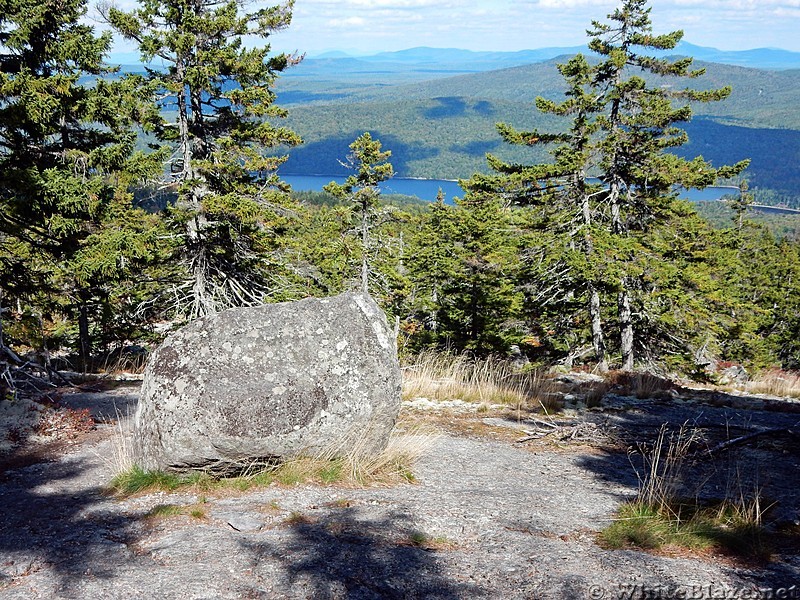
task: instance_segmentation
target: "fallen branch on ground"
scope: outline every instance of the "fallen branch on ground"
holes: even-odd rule
[[[800,421],[792,427],[788,428],[782,428],[768,429],[750,433],[719,443],[712,447],[699,452],[695,453],[694,457],[703,456],[711,456],[735,446],[743,444],[757,438],[772,434],[775,435],[795,435],[795,429],[800,425]]]
[[[543,421],[536,419],[532,419],[533,423],[537,425],[537,429],[531,430],[523,430],[526,436],[515,441],[515,443],[523,443],[534,440],[542,439],[549,436],[555,436],[559,441],[566,442],[570,441],[593,442],[598,443],[604,441],[605,435],[596,423],[590,422],[557,424]],[[545,426],[546,428],[538,428],[538,426]]]

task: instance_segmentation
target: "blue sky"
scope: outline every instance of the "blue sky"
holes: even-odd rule
[[[306,52],[310,56],[332,50],[341,50],[353,53],[369,53],[404,49],[418,46],[507,51],[556,46],[573,46],[586,43],[585,31],[593,18],[601,20],[618,5],[617,0],[296,0],[292,27],[269,38],[275,51]],[[800,51],[800,0],[653,0],[651,14],[656,34],[683,28],[686,42],[728,50],[772,47]],[[117,0],[121,8],[133,7],[134,0]],[[133,50],[124,44],[117,44],[117,52]]]

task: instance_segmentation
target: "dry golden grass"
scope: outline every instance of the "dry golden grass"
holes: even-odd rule
[[[464,355],[453,355],[444,353],[424,352],[413,357],[403,369],[403,398],[408,399],[421,397],[433,400],[450,400],[457,399],[478,404],[501,404],[521,406],[543,406],[554,412],[560,408],[552,393],[556,389],[552,381],[540,371],[519,372],[510,361],[494,358],[474,358]]]
[[[613,391],[618,394],[628,396],[632,395],[639,399],[656,398],[668,398],[670,391],[676,389],[676,385],[669,379],[644,371],[629,372],[623,371],[613,371],[607,374],[607,381],[599,384],[600,389],[606,386],[606,391]]]
[[[669,432],[666,425],[662,425],[657,438],[652,448],[642,454],[644,471],[637,470],[637,477],[639,481],[639,491],[638,500],[647,506],[652,507],[658,511],[669,513],[679,497],[679,487],[683,479],[683,469],[691,449],[698,440],[698,431],[688,428],[685,424],[676,432]]]
[[[116,422],[114,432],[112,439],[112,450],[110,458],[115,475],[130,470],[134,465],[132,445],[132,433],[131,429],[133,421],[132,416],[129,412],[127,417],[123,417],[115,406]]]
[[[141,375],[144,371],[148,359],[148,355],[145,351],[139,352],[129,352],[120,351],[107,355],[99,368],[99,372],[109,374],[116,374],[125,373]]]
[[[115,478],[122,474],[131,472],[135,468],[135,463],[133,458],[132,435],[132,427],[133,419],[129,411],[124,417],[115,405],[115,413],[116,417],[115,421],[113,434],[110,442],[111,445],[110,452],[104,452],[94,451],[95,456],[105,462]]]
[[[751,393],[758,393],[765,394],[787,398],[800,398],[800,373],[777,370],[773,370],[753,379],[745,384],[744,391]]]
[[[377,455],[369,451],[366,442],[368,438],[365,430],[359,430],[342,437],[339,441],[313,456],[310,460],[319,464],[337,465],[339,471],[336,481],[341,484],[358,486],[369,485],[390,485],[403,482],[412,482],[414,478],[412,468],[420,458],[432,448],[439,436],[435,431],[424,425],[405,426],[401,424],[392,431],[387,447]]]
[[[367,445],[369,429],[360,429],[344,436],[320,452],[298,456],[264,468],[263,465],[249,469],[235,477],[221,477],[201,471],[183,474],[146,471],[137,466],[131,452],[130,431],[120,424],[113,443],[114,457],[108,461],[115,474],[108,491],[116,495],[125,496],[156,491],[190,491],[201,493],[225,494],[238,493],[275,483],[288,486],[305,483],[334,484],[352,487],[391,485],[414,481],[413,468],[418,459],[434,445],[439,434],[424,425],[397,427],[391,433],[387,447],[376,455]]]

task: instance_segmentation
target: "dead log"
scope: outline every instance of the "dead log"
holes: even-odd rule
[[[768,435],[795,435],[794,429],[800,425],[800,421],[792,427],[788,428],[777,428],[769,429],[753,432],[719,443],[714,446],[703,451],[695,454],[695,458],[699,455],[706,456],[712,456],[737,445],[741,445],[754,439]]]

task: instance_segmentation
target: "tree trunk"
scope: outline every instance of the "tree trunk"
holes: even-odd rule
[[[590,299],[589,304],[589,311],[591,323],[592,343],[597,363],[598,372],[604,373],[608,371],[603,331],[602,326],[600,302],[600,296],[592,281],[587,284]],[[591,209],[588,196],[585,190],[585,172],[581,171],[576,175],[581,179],[574,184],[581,190],[581,210],[583,222],[585,228],[584,239],[584,252],[587,258],[591,263],[594,249],[590,231],[592,220]]]
[[[5,348],[4,340],[3,317],[4,310],[3,309],[3,289],[4,288],[0,287],[0,350]]]
[[[361,223],[362,251],[361,280],[361,290],[364,294],[368,294],[369,267],[368,258],[369,233],[368,214],[368,207],[365,201],[362,205]]]
[[[92,350],[89,326],[88,308],[87,301],[81,297],[80,301],[78,322],[79,330],[79,353],[81,369],[84,375],[91,369],[91,360]]]
[[[604,338],[600,310],[600,297],[598,292],[591,283],[589,286],[590,298],[590,310],[592,337],[592,343],[597,363],[597,368],[599,372],[604,373],[608,371],[608,365],[606,357]]]
[[[627,371],[632,371],[634,366],[634,355],[633,351],[634,337],[629,293],[624,280],[622,283],[623,287],[618,296],[618,306],[621,335],[622,370]]]
[[[619,235],[623,233],[623,228],[622,224],[620,200],[620,187],[619,182],[615,177],[611,183],[609,191],[609,202],[611,207],[612,227],[612,233]]]
[[[210,296],[208,286],[206,279],[206,265],[205,248],[200,246],[193,260],[192,267],[193,286],[192,295],[192,303],[191,320],[214,312],[213,302]]]

